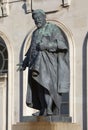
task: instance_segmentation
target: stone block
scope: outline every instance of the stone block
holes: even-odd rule
[[[75,123],[71,123],[71,117],[57,116],[38,116],[40,117],[35,117],[36,119],[36,121],[22,122],[18,123],[14,125],[12,125],[12,130],[36,130],[34,129],[39,130],[81,130],[80,126],[79,125]],[[33,115],[32,117],[34,117]]]
[[[39,121],[35,122],[28,122],[24,123],[26,122],[22,123],[18,123],[12,126],[12,130],[81,130],[80,125],[73,123],[67,123],[63,122],[65,123],[61,122],[46,122]]]

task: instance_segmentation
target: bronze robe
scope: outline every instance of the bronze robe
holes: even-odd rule
[[[53,101],[57,107],[60,105],[58,101],[59,100],[58,93],[65,93],[69,92],[70,82],[70,76],[69,57],[69,49],[67,39],[63,32],[62,32],[60,28],[55,25],[51,23],[46,23],[46,24],[43,28],[37,29],[33,32],[32,38],[31,45],[29,49],[26,54],[26,57],[23,63],[24,68],[25,67],[27,66],[29,67],[28,78],[27,98],[26,102],[29,107],[32,107],[40,110],[41,108],[38,97],[37,89],[38,85],[41,85],[41,87],[47,89],[53,100]],[[47,49],[40,51],[36,49],[39,42],[41,46],[42,42],[43,44],[43,39],[44,39],[46,43]],[[37,73],[35,74],[37,75],[33,75],[33,72]]]

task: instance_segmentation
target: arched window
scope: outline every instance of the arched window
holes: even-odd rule
[[[7,48],[2,38],[0,36],[0,73],[7,73],[8,71],[8,55]]]

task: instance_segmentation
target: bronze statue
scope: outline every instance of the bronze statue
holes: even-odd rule
[[[20,70],[25,70],[27,66],[29,68],[28,75],[28,85],[27,96],[27,100],[26,102],[27,106],[40,110],[39,112],[32,114],[36,116],[43,115],[51,115],[56,114],[56,115],[60,114],[60,107],[61,103],[62,93],[66,93],[69,92],[70,80],[70,76],[69,69],[70,71],[69,64],[69,50],[68,43],[66,37],[60,28],[56,25],[49,22],[46,22],[46,15],[44,11],[40,9],[39,9],[32,11],[32,17],[37,27],[37,29],[33,32],[32,37],[30,48],[28,50],[26,54],[21,67],[20,66]]]

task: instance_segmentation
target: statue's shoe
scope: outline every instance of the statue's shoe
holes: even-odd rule
[[[40,112],[36,112],[36,113],[31,114],[34,116],[39,116]]]
[[[46,112],[47,115],[50,116],[48,115],[53,115],[53,113],[51,109],[47,109]]]
[[[37,112],[32,114],[34,116],[46,116],[46,110],[45,109],[41,109],[41,110]]]
[[[37,112],[32,114],[34,116],[48,116],[53,115],[53,113],[51,109],[41,109],[41,110]]]

